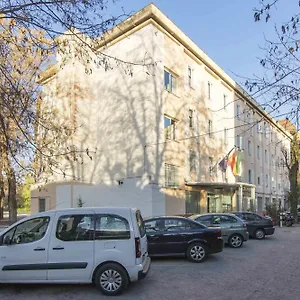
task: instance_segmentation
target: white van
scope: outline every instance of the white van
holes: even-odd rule
[[[127,287],[128,283],[145,277],[150,267],[150,259],[148,254],[146,233],[140,211],[132,208],[79,208],[74,209],[51,211],[36,214],[21,220],[0,233],[0,283],[94,283],[103,294],[110,295],[120,294]]]

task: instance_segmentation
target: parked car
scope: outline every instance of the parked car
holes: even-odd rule
[[[207,257],[207,255],[215,253],[222,252],[223,248],[223,242],[220,228],[209,228],[194,221],[183,217],[156,217],[145,220],[145,226],[148,239],[148,247],[149,255],[153,257],[160,256],[180,256],[187,257],[190,261],[199,263],[204,261]]]
[[[249,234],[246,227],[246,223],[239,218],[232,214],[222,213],[224,214],[214,213],[211,214],[194,215],[189,218],[209,227],[214,227],[218,226],[221,227],[223,242],[234,248],[238,248],[242,246],[244,241],[247,241],[249,238]]]
[[[257,239],[264,239],[266,235],[272,235],[276,231],[271,218],[261,216],[255,213],[247,212],[233,212],[236,216],[240,218],[244,221],[246,222],[248,232],[249,232],[250,237],[253,237]]]
[[[110,295],[120,294],[127,286],[129,282],[144,278],[149,270],[151,260],[148,255],[147,238],[143,221],[140,211],[136,209],[126,208],[81,208],[73,209],[43,212],[23,219],[0,233],[0,283],[94,283],[103,294]]]

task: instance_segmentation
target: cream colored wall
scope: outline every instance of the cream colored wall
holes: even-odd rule
[[[56,183],[51,183],[43,186],[35,185],[37,186],[32,186],[31,191],[31,214],[34,214],[39,212],[39,199],[43,197],[46,201],[46,210],[55,209],[56,205]]]
[[[283,185],[288,189],[287,167],[283,166],[276,166],[274,162],[283,158],[281,150],[283,144],[288,150],[290,147],[289,137],[264,118],[259,112],[248,105],[242,100],[240,96],[236,95],[235,113],[236,111],[236,105],[239,104],[241,108],[242,115],[239,121],[236,117],[236,125],[241,127],[236,129],[236,134],[243,136],[243,145],[244,151],[242,156],[243,158],[243,172],[242,181],[248,183],[248,169],[252,170],[252,183],[256,185],[256,198],[260,196],[263,200],[263,209],[265,206],[265,198],[279,198],[283,201],[284,195]],[[248,147],[248,141],[251,141],[251,154],[249,154]],[[257,152],[257,146],[260,146],[260,159],[258,159]],[[264,131],[265,125],[268,130],[267,136]],[[265,150],[267,150],[267,163],[265,160]],[[282,187],[278,188],[278,182],[281,182]],[[268,175],[268,187],[266,180],[266,175]],[[258,184],[258,176],[260,176],[260,184]],[[260,126],[261,128],[260,133],[258,131]]]
[[[252,155],[250,161],[245,150],[243,154],[243,182],[248,182],[248,168],[253,169],[253,180],[256,184],[256,174],[264,172],[265,165],[260,166],[256,159],[256,145],[261,142],[263,151],[267,144],[257,136],[255,127],[253,136],[243,132],[242,121],[235,118],[236,102],[241,103],[241,109],[246,108],[245,100],[237,100],[236,93],[231,89],[236,83],[216,65],[198,48],[202,61],[196,58],[158,26],[150,23],[144,27],[138,25],[133,33],[106,49],[102,49],[104,54],[128,62],[139,64],[145,62],[146,66],[118,63],[113,59],[108,60],[107,70],[89,63],[88,68],[91,74],[86,74],[84,66],[78,62],[64,67],[57,75],[56,82],[64,83],[66,78],[70,78],[70,84],[74,86],[68,99],[63,93],[64,102],[71,99],[66,113],[77,112],[75,122],[77,129],[72,141],[83,155],[76,161],[62,162],[69,176],[86,183],[114,183],[120,179],[128,177],[141,177],[145,173],[150,174],[152,182],[164,186],[165,172],[165,163],[176,165],[180,170],[180,185],[176,195],[167,195],[166,207],[173,207],[171,199],[176,199],[173,206],[182,209],[183,202],[177,202],[179,196],[184,198],[185,181],[226,181],[218,166],[213,173],[209,173],[209,157],[213,157],[213,167],[221,160],[236,143],[236,134],[244,134],[244,146],[248,137],[252,142]],[[169,141],[165,144],[164,129],[164,114],[177,119],[177,141]],[[178,75],[176,96],[164,90],[164,67]],[[198,152],[198,171],[194,174],[189,173],[189,149]],[[188,65],[194,70],[193,89],[187,85],[187,75]],[[188,109],[194,110],[195,128],[191,130],[188,126]],[[210,139],[207,134],[208,119],[213,120],[213,135]],[[223,79],[214,74],[205,64],[204,59],[222,75]],[[207,82],[212,82],[212,100],[207,97]],[[224,145],[224,128],[228,128],[228,145]],[[227,171],[228,183],[236,181],[229,169]],[[229,105],[224,110],[222,97],[226,94]],[[181,31],[174,27],[173,35],[183,36]],[[185,37],[195,51],[194,43]],[[224,80],[232,87],[226,87]],[[232,128],[236,126],[242,126],[236,130]],[[147,66],[152,62],[154,66]],[[67,180],[61,176],[60,180]],[[89,153],[90,159],[85,153]]]

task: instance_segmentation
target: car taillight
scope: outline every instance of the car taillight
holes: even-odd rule
[[[217,237],[220,238],[222,237],[222,233],[221,230],[218,230],[217,233]]]
[[[135,238],[135,246],[136,254],[136,258],[140,258],[141,256],[141,245],[140,238]]]

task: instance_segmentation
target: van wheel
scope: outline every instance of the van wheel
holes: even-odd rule
[[[126,271],[120,266],[114,263],[108,263],[99,268],[95,275],[95,284],[96,286],[103,294],[108,295],[117,295],[122,293],[126,288],[128,284],[128,277]]]
[[[241,235],[237,234],[234,234],[229,237],[228,242],[229,246],[233,248],[240,248],[243,244],[243,237]]]
[[[256,239],[264,239],[265,237],[265,233],[263,229],[258,229],[255,231],[255,235]]]
[[[201,243],[193,243],[188,247],[186,255],[189,261],[198,263],[202,262],[207,258],[207,254],[206,247]]]

